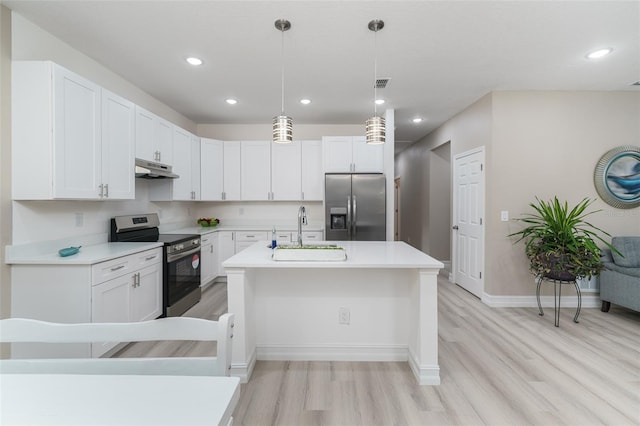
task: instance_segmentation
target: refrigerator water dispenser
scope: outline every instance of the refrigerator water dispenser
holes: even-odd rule
[[[330,208],[330,221],[332,230],[347,230],[347,208]]]

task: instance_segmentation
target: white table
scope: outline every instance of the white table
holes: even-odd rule
[[[231,374],[246,382],[250,377],[256,360],[402,361],[408,361],[418,382],[425,385],[436,385],[440,383],[438,356],[437,274],[443,263],[402,242],[331,241],[347,251],[347,261],[274,261],[265,242],[259,242],[223,262],[227,274],[229,312],[235,313]]]
[[[240,394],[239,378],[231,377],[197,376],[109,375],[93,375],[1,374],[0,379],[0,424],[7,425],[225,425],[229,423]]]

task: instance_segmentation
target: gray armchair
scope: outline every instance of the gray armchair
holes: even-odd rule
[[[603,261],[605,268],[600,274],[600,297],[602,301],[601,311],[608,312],[612,303],[640,312],[640,237],[614,237],[612,240],[612,246],[616,248],[623,256],[609,250],[604,250],[603,255]]]

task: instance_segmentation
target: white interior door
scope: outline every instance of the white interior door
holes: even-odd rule
[[[483,223],[484,211],[484,147],[457,155],[454,161],[454,197],[453,204],[454,208],[453,233],[453,260],[454,281],[459,285],[478,297],[482,298],[484,287],[484,282],[482,274],[484,263],[484,227]]]

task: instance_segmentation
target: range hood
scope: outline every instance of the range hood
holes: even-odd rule
[[[174,178],[178,178],[180,177],[172,172],[172,166],[141,159],[137,158],[135,160],[135,178],[157,179]]]

